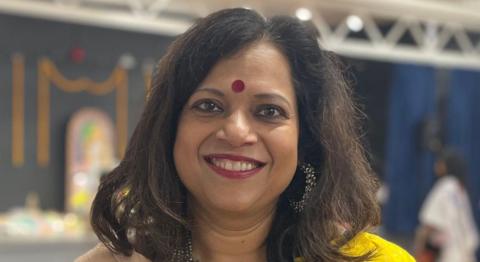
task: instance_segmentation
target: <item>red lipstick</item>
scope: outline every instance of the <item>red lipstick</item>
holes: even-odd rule
[[[265,163],[254,159],[237,155],[223,154],[212,154],[204,157],[210,168],[217,174],[224,177],[232,179],[245,179],[250,177],[256,174],[261,171]],[[238,170],[238,171],[224,169],[224,168],[217,166],[213,164],[213,159],[218,160],[242,161],[251,163],[255,165],[256,167],[252,169],[243,171]]]

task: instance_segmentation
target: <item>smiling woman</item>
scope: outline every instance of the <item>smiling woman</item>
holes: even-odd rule
[[[179,177],[193,198],[189,201],[205,207],[197,210],[216,209],[212,214],[230,212],[237,217],[241,216],[243,220],[236,220],[241,228],[246,221],[251,221],[252,225],[257,222],[259,214],[267,216],[261,210],[272,212],[269,217],[273,219],[278,197],[285,189],[293,178],[297,164],[297,152],[299,132],[296,99],[287,58],[272,44],[261,39],[230,57],[220,60],[211,70],[207,76],[199,85],[187,102],[180,116],[174,148],[174,160]],[[231,84],[240,82],[244,83],[244,92],[238,93],[231,89]]]
[[[249,261],[253,262],[332,261],[414,261],[403,249],[365,231],[379,223],[379,214],[374,198],[376,185],[359,138],[357,111],[334,56],[320,49],[314,32],[298,20],[290,17],[276,17],[266,20],[251,9],[230,9],[217,12],[199,21],[173,43],[157,67],[152,85],[153,92],[131,140],[125,157],[117,168],[103,179],[92,207],[92,226],[102,243],[77,261]]]

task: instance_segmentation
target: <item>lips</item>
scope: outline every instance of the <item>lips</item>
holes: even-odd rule
[[[254,159],[242,156],[237,155],[223,154],[211,154],[203,157],[213,171],[219,175],[227,178],[236,179],[244,179],[252,176],[259,172],[265,165],[265,163]]]

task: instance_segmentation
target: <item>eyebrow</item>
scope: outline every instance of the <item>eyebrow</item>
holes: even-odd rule
[[[206,92],[211,93],[215,95],[220,97],[224,97],[225,95],[224,93],[217,89],[206,87],[202,88],[200,88],[195,91],[195,93],[200,92]]]
[[[280,100],[284,102],[289,106],[291,107],[291,105],[289,101],[284,97],[281,95],[273,93],[262,93],[254,95],[255,98],[260,99],[269,99]],[[207,87],[203,87],[196,90],[195,93],[200,92],[207,92],[215,95],[221,97],[225,97],[225,94],[219,90],[214,88]]]
[[[284,102],[289,106],[291,107],[291,105],[289,101],[284,97],[282,95],[271,93],[260,93],[262,94],[257,94],[253,96],[260,99],[276,99],[280,100]]]

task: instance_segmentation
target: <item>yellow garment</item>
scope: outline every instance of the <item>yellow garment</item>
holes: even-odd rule
[[[415,262],[415,260],[410,254],[400,247],[395,244],[388,241],[376,235],[369,233],[360,233],[346,245],[342,249],[342,253],[343,251],[346,255],[355,256],[360,256],[370,251],[375,250],[372,259],[369,260],[369,262]],[[304,262],[303,258],[295,258],[294,262]]]

